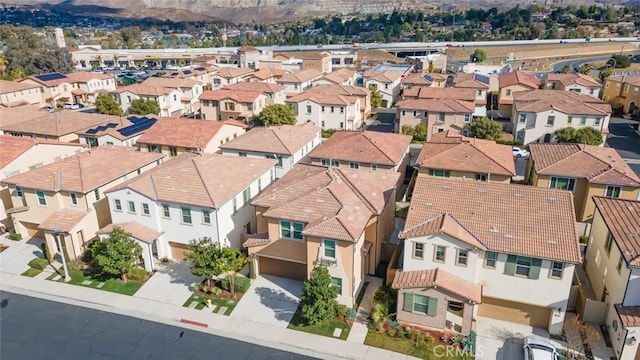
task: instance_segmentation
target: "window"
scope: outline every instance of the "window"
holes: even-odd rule
[[[415,109],[413,112],[413,117],[417,117],[417,112]]]
[[[624,91],[625,93],[629,91],[629,84],[625,84],[623,92]]]
[[[359,163],[355,162],[349,162],[349,168],[352,169],[359,169]]]
[[[616,268],[619,274],[620,272],[621,274],[621,270],[623,265],[623,259],[622,254],[621,254],[618,261]]]
[[[344,122],[340,122],[340,127],[341,129],[344,128]]]
[[[510,96],[511,94],[511,89],[505,89],[505,94],[506,96]]]
[[[338,294],[342,295],[342,280],[343,279],[339,278],[332,277],[331,280],[330,287],[339,289],[338,290]]]
[[[332,113],[336,112],[335,111],[335,107],[331,106],[330,111]]]
[[[340,161],[338,160],[332,160],[331,162],[331,166],[335,167],[339,167],[340,165]]]
[[[571,124],[573,119],[573,118],[572,116],[568,116],[567,121],[568,124]]]
[[[278,167],[282,167],[283,165],[283,157],[281,156],[277,156],[277,159],[278,161],[276,165]]]
[[[203,208],[202,213],[203,220],[202,220],[204,224],[211,224],[210,211],[208,210],[204,210]]]
[[[78,204],[77,197],[75,193],[71,193],[69,194],[70,196],[71,203],[73,206],[77,206]]]
[[[330,166],[330,160],[328,159],[321,159],[321,165],[324,166]]]
[[[585,125],[586,123],[586,117],[581,117],[580,121],[580,125]]]
[[[423,115],[424,118],[428,118],[428,113],[426,110],[424,113],[424,117]]]
[[[259,192],[263,189],[262,188],[261,178],[258,178],[258,190]]]
[[[100,200],[100,194],[98,189],[95,189],[94,192],[94,194],[96,201]]]
[[[325,121],[321,121],[321,127],[324,128],[325,126]]]
[[[553,261],[551,265],[551,272],[550,276],[554,278],[562,278],[564,264],[561,262]]]
[[[440,113],[439,114],[439,121],[445,121],[445,116],[446,114],[442,112]]]
[[[516,269],[515,273],[518,275],[524,276],[528,277],[531,267],[531,261],[532,259],[528,257],[518,257],[516,263]]]
[[[166,204],[162,204],[163,216],[163,217],[168,218],[170,218],[170,210],[168,205]]]
[[[243,201],[245,204],[249,202],[251,199],[251,192],[250,187],[248,187],[243,190]]]
[[[613,242],[613,237],[611,233],[609,233],[605,243],[605,249],[608,255],[609,254],[610,254]]]
[[[594,125],[600,125],[600,123],[602,119],[601,117],[596,117],[594,121]]]
[[[467,266],[468,256],[468,250],[466,249],[458,249],[457,254],[456,265],[465,266]]]
[[[477,174],[475,174],[475,180],[480,181],[487,181],[487,174],[481,173]]]
[[[41,206],[47,206],[46,200],[44,192],[40,190],[36,190],[36,195],[38,200],[38,204]]]
[[[403,293],[403,305],[402,309],[406,312],[418,312],[423,313],[429,316],[436,316],[437,310],[437,299],[421,295],[409,293]]]
[[[485,259],[484,266],[490,268],[495,268],[496,264],[497,257],[497,253],[495,252],[489,252],[489,251],[485,253]]]
[[[344,113],[344,107],[340,107],[340,113]]]
[[[235,103],[227,102],[224,103],[225,107],[225,110],[228,111],[235,111]]]
[[[312,106],[311,105],[307,105],[306,108],[306,114],[311,114],[312,110]]]
[[[169,146],[170,157],[171,156],[177,156],[177,147],[171,146]]]
[[[446,248],[445,246],[437,245],[435,247],[434,261],[440,262],[444,262],[445,260]]]
[[[281,237],[284,238],[303,240],[302,232],[303,228],[303,223],[298,223],[287,221],[281,220],[280,223]]]
[[[429,169],[429,175],[432,176],[444,177],[448,177],[450,176],[450,172],[445,170]]]
[[[185,207],[181,208],[182,218],[182,222],[186,224],[192,224],[191,212],[190,208],[183,208]]]
[[[116,211],[122,211],[121,201],[118,199],[114,199],[114,207]]]
[[[478,90],[477,92],[477,96],[482,96],[483,95],[483,91],[482,90]]]
[[[325,106],[321,106],[321,112],[323,112],[324,114],[325,110]]]
[[[526,114],[519,114],[519,115],[518,119],[519,123],[525,123],[526,119]]]
[[[406,111],[404,108],[401,112],[401,115],[404,116],[406,115]]]
[[[555,116],[548,116],[547,121],[547,125],[549,126],[553,126],[555,122]]]
[[[377,171],[378,167],[378,165],[376,164],[371,164],[371,171]]]
[[[561,189],[570,191],[574,191],[575,187],[575,179],[571,178],[570,178],[551,177],[550,186],[550,188]]]
[[[20,186],[16,186],[15,189],[15,193],[17,197],[23,197],[23,191],[21,187]]]
[[[238,155],[240,157],[247,157],[247,153],[245,152],[239,152]]]
[[[150,215],[149,203],[142,203],[142,213],[145,215]]]
[[[464,114],[464,121],[465,123],[469,123],[471,119],[471,114]]]
[[[236,212],[237,210],[237,200],[235,196],[232,200],[233,211]]]
[[[131,213],[135,213],[136,211],[135,207],[135,203],[132,201],[128,201],[128,211]]]
[[[424,244],[420,243],[414,243],[414,247],[413,256],[414,258],[423,259],[424,253]]]
[[[633,95],[638,95],[639,89],[638,87],[634,87],[633,91]]]
[[[324,253],[324,257],[334,259],[336,256],[336,243],[334,240],[330,240],[324,239],[326,240],[323,240]]]
[[[607,186],[606,188],[605,195],[606,197],[619,198],[621,194],[621,187],[619,186]]]

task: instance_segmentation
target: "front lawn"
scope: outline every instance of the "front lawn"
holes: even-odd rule
[[[455,360],[470,360],[475,358],[470,354],[465,354],[460,350],[447,345],[440,344],[437,342],[424,340],[419,338],[415,339],[408,339],[404,337],[393,337],[381,332],[370,330],[367,335],[364,344],[367,345],[405,354],[424,359]],[[416,342],[419,344],[417,347]]]
[[[41,273],[43,271],[40,269],[38,269],[30,267],[29,269],[28,269],[20,275],[31,277],[34,277]]]
[[[209,306],[209,302],[211,305],[212,312],[222,315],[230,315],[236,306],[238,302],[234,299],[226,298],[219,298],[212,296],[204,295],[201,292],[197,293],[193,293],[182,306],[187,307],[193,307],[192,303],[196,302],[197,304],[194,308],[198,310],[201,310]],[[227,308],[224,313],[220,312],[224,306]]]
[[[91,288],[127,295],[132,295],[136,293],[143,284],[143,282],[130,280],[126,283],[118,279],[108,277],[92,275],[88,272],[77,270],[69,270],[69,274],[71,278],[70,284]],[[58,275],[62,275],[58,282],[64,282],[64,275],[60,269],[58,272],[53,274],[46,279],[51,280]],[[84,281],[87,285],[82,284]],[[104,284],[101,287],[100,284]]]
[[[338,328],[342,329],[339,339],[346,340],[350,330],[350,325],[343,321],[336,319],[331,319],[315,325],[305,325],[302,317],[300,308],[298,308],[295,313],[288,327],[290,329],[301,331],[333,338],[334,329]]]

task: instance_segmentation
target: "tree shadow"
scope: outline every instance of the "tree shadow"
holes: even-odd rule
[[[498,349],[495,359],[498,360],[512,360],[523,359],[524,357],[523,342],[522,338],[514,337],[509,337],[504,339],[503,346]]]
[[[169,282],[172,284],[182,284],[188,286],[190,291],[193,291],[193,285],[195,282],[199,283],[202,279],[196,276],[191,273],[191,264],[187,261],[178,261],[174,262],[171,262],[158,267],[157,272],[167,274],[169,277]]]
[[[273,311],[277,320],[289,322],[293,316],[297,308],[298,299],[294,298],[283,291],[273,289],[266,287],[257,287],[253,289],[260,298],[260,303]]]

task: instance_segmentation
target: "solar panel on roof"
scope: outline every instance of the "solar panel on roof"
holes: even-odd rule
[[[88,134],[93,134],[97,133],[97,130],[95,129],[90,129],[85,132]]]
[[[423,77],[424,79],[429,81],[432,82],[434,81],[434,78],[427,74],[423,75]]]
[[[158,119],[144,117],[139,119],[134,124],[124,128],[118,130],[122,136],[129,136],[138,132],[143,131],[151,127]]]
[[[193,70],[199,71],[203,71],[207,70],[203,67],[198,67]]]
[[[176,76],[180,74],[178,72],[174,72],[170,74],[172,75],[170,76]]]
[[[475,79],[483,83],[488,84],[490,83],[490,81],[488,77],[483,75],[475,74]]]
[[[109,123],[105,126],[108,128],[114,128],[118,126],[118,124],[114,123]]]
[[[62,79],[66,78],[68,77],[63,74],[59,73],[53,73],[49,74],[37,75],[34,77],[38,79],[41,81],[48,81]]]
[[[184,69],[183,74],[188,75],[192,73],[190,70],[185,70]]]

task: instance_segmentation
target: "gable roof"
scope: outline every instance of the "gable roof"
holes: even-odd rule
[[[607,78],[607,81],[614,81],[628,84],[633,85],[640,85],[640,75],[622,75],[620,76],[612,76]]]
[[[451,216],[463,228],[489,250],[502,253],[527,256],[579,264],[581,258],[576,228],[572,194],[566,191],[520,185],[474,181],[465,179],[436,177],[425,174],[418,174],[404,230],[398,235],[402,238],[420,236],[434,233],[435,226],[427,226],[436,218],[445,214]]]
[[[447,134],[439,133],[433,135],[430,141],[424,144],[415,163],[420,167],[434,169],[440,169],[481,173],[495,174],[507,176],[513,176],[516,174],[514,161],[511,148],[510,146],[498,144],[494,141],[470,138],[462,136],[458,137],[450,137],[447,130]]]
[[[106,225],[105,227],[96,232],[96,234],[110,234],[116,228],[121,228],[124,232],[129,234],[136,239],[144,242],[150,244],[164,233],[164,231],[159,232],[153,229],[138,223],[134,221],[129,222],[110,224]]]
[[[19,82],[16,81],[0,80],[0,94],[10,93],[13,92],[39,88],[39,85]]]
[[[271,78],[276,77],[276,75],[272,70],[268,69],[261,69],[251,74],[251,76],[257,78],[261,80],[265,80]]]
[[[65,146],[73,146],[78,147],[78,151],[79,151],[88,146],[84,144],[61,142],[60,141],[48,140],[32,139],[28,137],[18,137],[7,135],[0,135],[0,169],[4,168],[7,165],[32,148],[42,144],[52,145],[54,146],[58,145]]]
[[[604,116],[608,115],[612,112],[611,105],[593,96],[580,94],[570,91],[546,89],[535,89],[537,90],[517,92],[513,94],[515,110],[519,112],[532,112],[536,113],[550,110],[554,110],[571,115],[597,115]]]
[[[412,87],[414,88],[404,90],[403,95],[406,98],[429,99],[454,99],[464,101],[475,101],[475,90],[467,88],[449,88],[427,87]]]
[[[640,179],[613,148],[581,144],[530,144],[531,159],[534,163],[535,171],[542,175],[552,175],[584,178],[591,183],[637,187],[640,187]]]
[[[347,106],[355,103],[360,100],[354,96],[346,96],[330,93],[326,93],[306,92],[296,94],[286,99],[285,103],[297,103],[305,101],[310,101],[320,105],[330,105]]]
[[[276,164],[276,160],[226,156],[215,154],[184,153],[156,167],[107,191],[109,193],[127,188],[155,201],[159,201],[210,208],[218,208],[242,191],[259,177],[265,174]]]
[[[64,208],[56,211],[43,220],[38,226],[38,229],[44,230],[65,232],[70,233],[74,230],[74,227],[78,225],[86,216],[93,212],[91,209],[87,211],[76,209],[64,209]]]
[[[258,52],[259,50],[260,49],[251,46],[245,45],[240,47],[236,50],[239,52]]]
[[[281,78],[276,81],[279,83],[301,83],[309,81],[318,78],[324,74],[322,72],[314,69],[308,69],[304,70],[300,70],[295,72],[287,73],[283,74]]]
[[[330,168],[298,163],[293,169],[262,193],[253,201],[251,205],[269,208],[263,213],[264,217],[302,222],[306,224],[302,234],[310,236],[323,237],[351,242],[359,239],[373,215],[380,215],[389,201],[394,201],[393,194],[399,173],[383,172],[369,172],[346,169]]]
[[[382,83],[392,83],[402,78],[402,73],[395,71],[366,71],[363,73],[363,77],[368,81],[376,81]]]
[[[119,93],[130,92],[137,95],[162,96],[170,94],[174,90],[173,88],[158,86],[154,86],[142,84],[135,84],[131,85],[119,87],[115,90],[111,92],[115,93]]]
[[[67,191],[85,194],[100,187],[154,162],[164,157],[164,154],[138,152],[135,148],[106,145],[74,155],[36,169],[4,179],[2,183],[17,185],[25,188],[49,191]]]
[[[549,73],[547,76],[547,81],[550,82],[552,81],[561,83],[564,87],[571,85],[579,85],[587,87],[596,87],[600,88],[601,84],[597,81],[589,76],[580,73],[570,74],[571,73],[563,74],[564,73],[557,74],[553,73]]]
[[[394,289],[413,288],[422,288],[427,287],[440,288],[451,293],[472,301],[475,303],[482,303],[482,286],[469,281],[449,273],[439,267],[435,269],[414,271],[400,271],[396,272],[392,285]]]
[[[342,68],[337,70],[330,73],[324,75],[323,78],[336,84],[340,84],[350,79],[354,78],[356,72],[345,68]]]
[[[446,98],[444,99],[418,99],[402,100],[396,103],[396,107],[400,109],[413,110],[420,110],[436,112],[451,113],[473,113],[475,109],[475,106],[474,102],[455,99]]]
[[[241,103],[253,103],[256,99],[262,95],[262,93],[257,91],[243,91],[224,89],[218,89],[216,90],[207,90],[200,94],[199,99],[202,100],[219,100],[217,101],[228,99]]]
[[[427,74],[419,73],[412,73],[402,79],[402,84],[424,85],[430,86],[433,82],[436,79],[431,78],[431,76]]]
[[[204,149],[222,128],[228,126],[238,126],[238,122],[230,123],[223,121],[198,120],[186,118],[170,118],[164,117],[157,120],[137,141],[137,143],[173,146],[195,149]],[[239,127],[246,128],[247,125]]]
[[[244,134],[220,146],[221,149],[228,149],[241,150],[287,155],[293,155],[317,136],[321,129],[310,122],[300,125],[287,125],[264,127],[255,127]]]
[[[256,92],[260,92],[266,94],[273,94],[286,88],[284,86],[276,83],[254,82],[239,82],[241,83],[229,84],[224,86],[221,90],[245,91]]]
[[[230,78],[241,77],[252,73],[255,71],[252,69],[247,68],[227,67],[221,67],[214,76],[219,76],[225,78]]]
[[[16,116],[24,118],[24,121],[3,125],[2,128],[5,132],[18,132],[26,134],[36,134],[57,137],[81,131],[88,128],[111,123],[119,123],[121,119],[117,116],[79,112],[60,111],[52,113],[40,112],[23,112],[14,110]]]
[[[606,225],[613,237],[621,252],[627,264],[631,267],[640,268],[640,201],[604,197],[594,196],[593,200]]]
[[[394,166],[401,162],[411,142],[412,137],[409,135],[390,133],[385,133],[365,130],[366,131],[338,131],[308,155],[312,158],[319,158],[377,164]]]
[[[199,83],[197,81],[188,79],[180,78],[151,77],[149,77],[141,84],[151,86],[158,87],[175,88],[173,89],[182,88],[187,88],[191,89]]]
[[[337,84],[322,84],[305,90],[306,93],[326,93],[347,96],[363,96],[365,97],[370,95],[370,90],[366,88],[358,86],[354,86]]]
[[[527,87],[531,89],[535,89],[539,88],[540,84],[540,80],[533,74],[525,73],[518,71],[512,71],[498,76],[499,87],[502,88],[511,86],[516,85],[521,85]]]
[[[462,73],[456,75],[453,80],[454,87],[461,88],[484,89],[489,89],[489,80],[488,76],[475,73]]]

